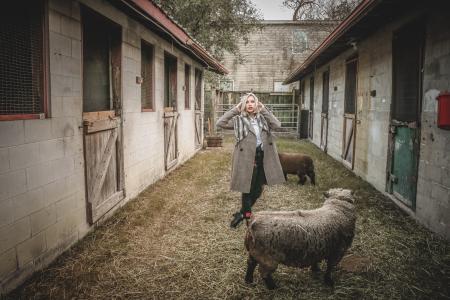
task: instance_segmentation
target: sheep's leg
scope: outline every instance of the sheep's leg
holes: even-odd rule
[[[272,274],[276,269],[277,267],[277,265],[271,266],[263,264],[260,264],[259,269],[261,276],[266,286],[269,290],[273,290],[273,289],[277,288],[277,286],[273,279]]]
[[[324,276],[324,283],[329,286],[333,287],[334,285],[334,281],[332,278],[332,272],[336,265],[337,265],[337,261],[336,258],[329,258],[327,261],[327,267],[326,272]]]
[[[314,262],[311,266],[311,270],[313,273],[317,273],[320,272],[320,268],[318,264],[318,262]]]
[[[248,284],[253,283],[253,277],[254,271],[258,263],[257,262],[250,254],[247,261],[247,270],[245,278],[245,282],[248,283]]]
[[[287,175],[287,173],[284,173],[284,177],[286,181],[288,180]]]

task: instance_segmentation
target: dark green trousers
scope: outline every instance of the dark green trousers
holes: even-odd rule
[[[251,211],[251,207],[255,204],[256,200],[261,196],[263,189],[263,185],[266,184],[266,179],[263,165],[263,161],[264,153],[261,148],[262,147],[257,147],[256,151],[253,171],[250,192],[248,193],[242,193],[242,203],[241,212],[245,217],[250,215]]]

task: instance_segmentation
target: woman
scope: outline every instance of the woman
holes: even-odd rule
[[[217,126],[227,129],[234,128],[236,143],[232,160],[231,190],[237,191],[242,193],[242,205],[240,211],[234,214],[230,226],[235,229],[244,219],[248,219],[251,215],[251,208],[262,193],[263,184],[273,185],[274,184],[283,183],[285,180],[274,140],[275,139],[270,130],[280,128],[281,124],[271,112],[267,110],[264,106],[253,93],[248,93],[242,97],[240,103],[224,114],[217,122]]]

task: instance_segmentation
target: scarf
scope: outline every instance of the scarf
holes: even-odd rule
[[[240,116],[242,115],[238,115],[233,118],[234,120],[234,130],[236,142],[236,144],[243,140],[248,134],[250,126],[252,126],[248,117]],[[269,128],[267,123],[264,117],[263,117],[258,113],[256,117],[256,120],[260,129],[260,133],[262,133],[262,130],[269,132]]]

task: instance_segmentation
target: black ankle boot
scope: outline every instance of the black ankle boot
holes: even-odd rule
[[[230,227],[233,228],[237,228],[240,223],[242,222],[243,218],[242,212],[241,214],[240,212],[235,212],[237,213],[233,214],[233,218],[230,224]]]

